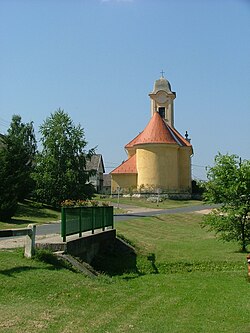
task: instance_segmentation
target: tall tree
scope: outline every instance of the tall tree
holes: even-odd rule
[[[6,135],[1,135],[0,138],[0,194],[1,192],[0,201],[0,215],[1,219],[9,219],[14,215],[17,205],[18,200],[22,200],[28,196],[32,189],[31,170],[32,172],[33,163],[36,151],[36,143],[33,126],[33,123],[22,123],[20,115],[14,115]]]
[[[226,155],[218,154],[215,158],[215,166],[211,168],[208,173],[208,181],[205,185],[205,198],[208,202],[221,204],[221,206],[210,214],[204,217],[202,225],[213,231],[222,239],[226,241],[236,241],[240,243],[242,251],[246,251],[247,246],[250,242],[250,161],[247,160],[242,161],[237,155]]]
[[[17,207],[18,200],[17,195],[17,184],[16,180],[10,172],[10,156],[7,144],[4,136],[1,136],[0,157],[0,194],[1,192],[0,199],[0,220],[4,221],[8,220],[15,214]]]
[[[33,122],[23,123],[20,115],[13,115],[11,123],[6,136],[6,142],[11,159],[9,169],[10,174],[16,179],[17,185],[17,198],[21,201],[29,196],[34,187],[34,183],[31,177],[31,174],[33,170],[35,157],[37,150],[37,145],[33,126]]]
[[[40,128],[42,148],[41,153],[37,155],[36,170],[34,177],[36,184],[36,193],[38,200],[52,205],[58,207],[63,200],[68,199],[78,199],[92,197],[94,189],[91,184],[87,184],[90,174],[86,170],[86,160],[94,153],[94,149],[85,152],[86,143],[84,132],[80,125],[75,126],[69,115],[63,110],[59,109],[46,119]]]

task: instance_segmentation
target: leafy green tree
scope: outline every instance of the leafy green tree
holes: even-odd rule
[[[1,192],[0,199],[0,220],[4,221],[8,220],[15,214],[17,207],[18,200],[16,192],[16,181],[13,177],[9,171],[10,161],[10,157],[8,152],[8,148],[4,136],[1,136],[0,159],[0,194]]]
[[[25,124],[21,122],[21,117],[18,115],[13,115],[10,127],[5,135],[0,135],[0,194],[1,192],[0,201],[0,218],[3,220],[8,220],[13,216],[17,208],[17,204],[18,200],[22,200],[28,196],[32,189],[31,170],[32,172],[33,163],[36,151],[36,142],[32,123]]]
[[[3,147],[4,143],[5,137],[4,135],[0,133],[0,148]]]
[[[242,161],[237,155],[226,155],[218,154],[215,158],[215,166],[208,171],[208,181],[205,185],[205,200],[211,203],[221,204],[216,210],[204,217],[202,225],[213,231],[222,239],[226,241],[235,241],[239,242],[241,246],[241,250],[245,252],[250,241],[250,161],[246,160]]]
[[[46,119],[40,128],[42,147],[42,151],[38,154],[36,164],[36,169],[33,176],[36,182],[36,195],[38,200],[45,203],[50,204],[55,207],[59,207],[62,201],[69,199],[82,199],[91,198],[94,192],[94,187],[90,184],[86,184],[91,174],[86,171],[86,159],[90,158],[94,152],[94,148],[88,151],[84,151],[87,144],[85,139],[84,130],[79,125],[75,126],[69,115],[63,110],[59,109]]]
[[[16,181],[16,188],[18,200],[21,201],[29,196],[34,188],[34,182],[31,177],[31,174],[33,170],[35,157],[37,150],[37,145],[33,126],[33,122],[27,123],[22,123],[20,115],[13,115],[12,120],[6,136],[6,143],[8,148],[8,152],[10,156],[9,172]]]

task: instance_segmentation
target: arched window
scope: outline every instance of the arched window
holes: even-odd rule
[[[159,107],[158,111],[161,117],[165,119],[166,118],[165,111],[165,107]]]

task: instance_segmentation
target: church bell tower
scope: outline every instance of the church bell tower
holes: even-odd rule
[[[164,72],[162,70],[162,74],[161,78],[155,81],[153,90],[149,95],[151,99],[151,117],[153,116],[155,112],[158,112],[162,118],[166,121],[169,126],[174,127],[174,100],[176,97],[176,93],[171,91],[171,87],[169,82],[163,76]]]

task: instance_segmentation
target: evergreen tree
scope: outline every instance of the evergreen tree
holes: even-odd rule
[[[18,115],[14,115],[9,129],[8,130],[6,135],[1,135],[0,146],[0,194],[1,192],[0,201],[0,218],[3,220],[8,220],[13,216],[17,208],[17,202],[26,198],[31,193],[33,182],[31,178],[31,174],[36,150],[36,142],[32,122],[25,124],[21,122],[21,117]]]
[[[3,136],[1,137],[0,158],[0,194],[1,192],[0,199],[0,220],[4,221],[8,220],[15,214],[17,207],[18,200],[16,191],[17,187],[16,184],[16,180],[11,174],[9,170],[10,164],[10,157],[7,145]]]
[[[30,177],[34,167],[34,163],[35,157],[37,150],[36,138],[34,133],[33,122],[27,123],[22,123],[20,115],[14,115],[6,136],[6,141],[11,161],[9,169],[10,174],[14,177],[17,183],[17,196],[19,201],[23,200],[29,196],[34,188],[34,180]]]

